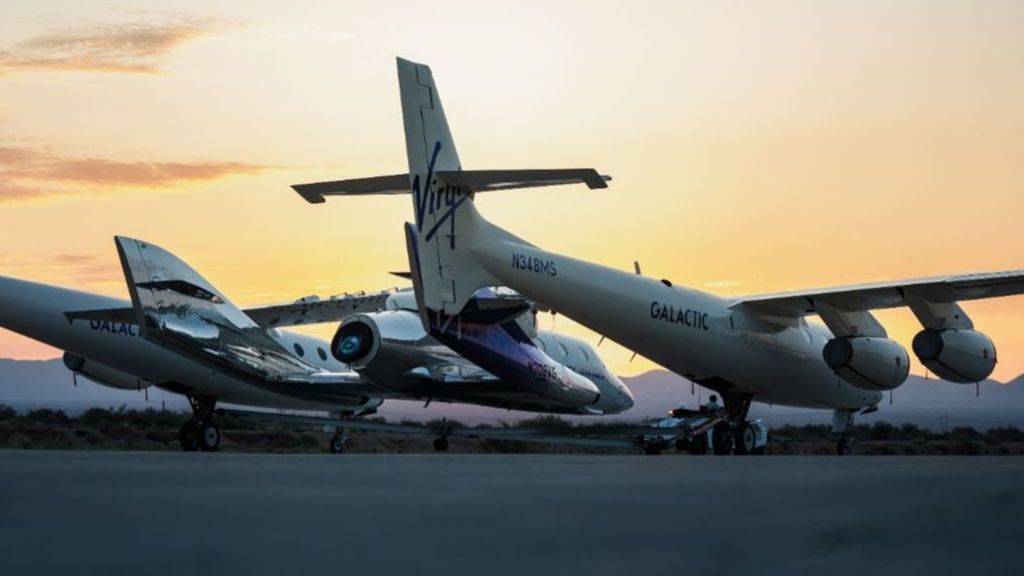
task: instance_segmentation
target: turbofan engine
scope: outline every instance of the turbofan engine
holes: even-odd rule
[[[415,342],[427,337],[417,314],[404,310],[389,311],[355,315],[346,319],[340,326],[331,342],[331,354],[338,360],[358,370],[365,368],[376,359],[383,346],[394,341],[398,343]],[[387,343],[383,341],[382,334],[386,334]]]
[[[891,390],[901,385],[909,376],[909,357],[905,349],[898,343],[890,339],[871,337],[845,337],[830,340],[826,345],[823,352],[825,362],[831,368],[844,380],[857,387],[875,391]]]
[[[941,378],[956,383],[973,383],[982,381],[991,375],[996,363],[996,351],[992,340],[982,333],[972,330],[945,329],[947,330],[925,330],[917,334],[913,340],[912,347],[915,354],[925,366]]]
[[[112,388],[118,389],[139,390],[149,387],[151,383],[106,365],[66,352],[63,356],[63,362],[68,369],[75,373],[83,376],[96,383]]]

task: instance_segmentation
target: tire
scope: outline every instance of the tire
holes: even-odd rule
[[[199,428],[194,421],[190,420],[182,425],[179,431],[179,443],[183,451],[190,452],[198,451],[200,446],[200,439]]]
[[[692,455],[706,455],[708,449],[706,433],[694,438],[690,441],[689,452]]]
[[[844,437],[840,439],[837,443],[837,450],[836,454],[840,456],[845,456],[851,454],[851,444],[849,439]]]
[[[334,435],[329,441],[328,449],[330,453],[334,454],[338,454],[344,452],[344,447],[345,441],[344,437],[340,435]]]
[[[757,435],[753,428],[744,421],[737,429],[735,435],[735,440],[734,445],[736,454],[741,455],[747,455],[755,453],[757,449]]]
[[[433,445],[434,450],[440,452],[447,451],[449,447],[449,443],[447,439],[442,437],[434,440]]]
[[[732,453],[733,445],[733,432],[730,425],[726,422],[722,422],[714,427],[712,434],[712,445],[713,453],[717,455],[728,455]]]
[[[651,443],[644,444],[644,454],[654,456],[661,454],[662,448],[660,445],[655,444]]]
[[[197,427],[198,432],[199,448],[205,452],[214,452],[218,450],[220,445],[221,435],[218,427],[212,422],[204,422]]]

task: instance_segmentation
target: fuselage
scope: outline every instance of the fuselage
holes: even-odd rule
[[[510,238],[508,234],[481,219],[476,223],[491,230],[474,230],[470,253],[487,272],[514,290],[540,302],[678,374],[716,390],[749,394],[761,402],[816,408],[850,409],[876,405],[882,394],[853,386],[839,378],[824,362],[821,350],[832,336],[827,328],[802,321],[778,324],[759,319],[721,297],[545,251]]]
[[[383,399],[424,398],[436,397],[448,401],[527,409],[531,407],[528,397],[518,398],[515,384],[492,386],[481,395],[482,386],[451,387],[443,393],[432,393],[415,374],[397,373],[379,381],[366,379],[353,397],[353,385],[345,384],[345,394],[332,399],[327,387],[276,386],[271,390],[244,374],[222,369],[213,364],[201,362],[143,338],[135,323],[92,320],[68,321],[64,312],[129,308],[133,305],[127,300],[0,276],[0,326],[67,352],[138,378],[140,386],[157,386],[173,392],[216,397],[220,402],[281,409],[345,411],[377,404]],[[602,391],[602,398],[594,407],[598,413],[617,413],[632,406],[632,398],[623,383],[609,371],[586,344],[566,336],[540,332],[535,341],[566,366],[594,383]],[[350,366],[335,359],[327,342],[318,338],[279,329],[271,329],[267,332],[287,350],[308,364],[332,373],[351,372]],[[435,359],[466,362],[439,343],[428,339],[418,339],[411,352],[420,364]]]
[[[174,352],[141,338],[137,324],[105,321],[68,321],[63,312],[131,307],[131,302],[116,298],[0,276],[0,326],[73,354],[133,375],[141,379],[143,385],[154,385],[180,393],[190,390],[202,395],[213,396],[224,402],[262,407],[304,410],[350,410],[354,407],[350,398],[334,402],[275,393],[254,386],[244,378],[189,360]],[[320,339],[276,329],[272,334],[289,350],[302,349],[305,361],[330,371],[344,371],[348,368],[326,353],[328,345]]]

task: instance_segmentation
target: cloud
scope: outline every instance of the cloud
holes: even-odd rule
[[[61,194],[102,193],[125,187],[164,188],[184,183],[210,181],[230,176],[257,174],[277,167],[273,166],[229,161],[165,162],[143,161],[126,161],[95,157],[62,155],[37,147],[0,147],[0,200],[26,200]]]
[[[184,42],[213,33],[226,27],[225,22],[218,19],[176,15],[167,17],[164,21],[118,23],[59,30],[31,38],[7,49],[0,49],[0,74],[16,71],[86,71],[132,73],[157,73],[164,56]]]

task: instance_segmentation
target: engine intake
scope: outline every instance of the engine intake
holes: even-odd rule
[[[418,341],[427,337],[418,315],[405,310],[396,310],[353,315],[348,318],[340,325],[331,342],[331,353],[334,358],[358,370],[368,367],[377,357],[385,346]]]
[[[912,344],[913,352],[927,368],[944,380],[962,384],[980,382],[990,376],[997,362],[996,351],[992,340],[982,333],[972,330],[924,330],[916,335]]]
[[[827,365],[846,381],[857,387],[874,391],[891,390],[901,385],[909,376],[909,357],[905,349],[898,343],[890,339],[870,337],[845,337],[830,340],[822,352]]]

